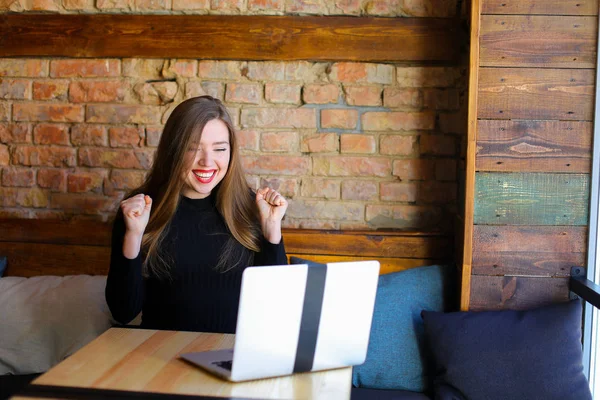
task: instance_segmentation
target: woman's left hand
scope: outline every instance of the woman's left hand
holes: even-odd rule
[[[278,192],[268,187],[257,189],[256,196],[256,201],[259,211],[262,230],[265,237],[271,243],[276,244],[281,241],[281,221],[284,216],[288,206],[287,200]]]

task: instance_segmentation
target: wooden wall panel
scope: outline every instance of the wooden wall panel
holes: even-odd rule
[[[577,266],[584,267],[586,263],[586,253],[559,253],[555,252],[549,253],[541,253],[532,248],[532,251],[519,253],[515,252],[495,252],[479,251],[473,255],[473,275],[510,275],[548,277],[570,277],[570,272],[572,267]]]
[[[598,0],[484,0],[482,10],[482,14],[527,14],[534,15],[538,14],[549,15],[598,15]]]
[[[527,309],[559,302],[569,301],[568,278],[549,278],[502,276],[481,276],[473,275],[472,280],[472,285],[470,303],[470,309],[475,311],[486,310],[515,309]]]
[[[598,21],[597,17],[565,16],[530,16],[484,15],[481,20],[480,45],[480,66],[576,68],[594,68],[596,61],[596,42]]]
[[[589,176],[582,174],[550,174],[528,173],[478,173],[476,177],[474,223],[479,224],[508,225],[587,225],[588,219]]]
[[[522,120],[518,121],[496,120],[479,120],[478,125],[477,150],[476,167],[478,171],[493,171],[516,172],[524,171],[543,172],[591,173],[591,152],[593,123],[585,121],[540,121]]]
[[[580,120],[589,121],[593,119],[595,70],[562,69],[508,68],[481,68],[479,74],[478,115],[479,119],[523,119],[546,120]]]
[[[384,61],[458,61],[461,49],[460,27],[453,18],[376,18],[301,16],[166,15],[94,14],[79,15],[3,14],[0,18],[0,57],[24,56],[190,58],[232,60],[325,60]]]

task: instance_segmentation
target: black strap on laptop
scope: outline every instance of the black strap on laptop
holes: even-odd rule
[[[300,329],[295,361],[293,372],[306,372],[311,370],[313,366],[315,352],[321,314],[327,271],[327,264],[310,263],[308,269],[306,286],[300,326]]]

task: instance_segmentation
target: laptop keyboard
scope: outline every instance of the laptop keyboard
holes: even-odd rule
[[[218,361],[212,362],[212,364],[227,370],[231,371],[232,367],[232,360],[227,360],[229,361]]]

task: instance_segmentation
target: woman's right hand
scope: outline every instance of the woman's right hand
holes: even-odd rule
[[[127,233],[141,237],[143,234],[148,223],[152,204],[152,200],[149,195],[139,194],[120,202],[120,206],[123,214]]]

